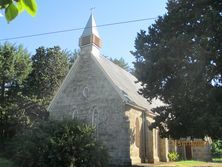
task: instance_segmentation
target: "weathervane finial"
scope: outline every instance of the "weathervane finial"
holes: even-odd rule
[[[91,7],[90,9],[92,15],[93,13],[93,12],[95,9],[95,7]]]

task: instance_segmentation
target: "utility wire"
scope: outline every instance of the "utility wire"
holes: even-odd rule
[[[55,34],[68,32],[82,30],[86,28],[93,28],[91,27],[83,27],[81,28],[76,28],[63,30],[55,31],[48,32],[35,34],[27,35],[22,36],[12,37],[1,39],[0,40],[1,41],[15,40],[16,39],[29,38],[39,36],[41,36]],[[94,27],[104,27],[116,25],[131,23],[144,21],[157,19],[157,17],[152,17],[154,18],[148,18],[133,20],[119,22],[104,24],[102,24]]]

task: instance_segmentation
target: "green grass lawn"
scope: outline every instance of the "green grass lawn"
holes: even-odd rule
[[[175,165],[179,167],[190,167],[195,166],[208,164],[205,162],[201,161],[187,160],[185,161],[181,161],[175,162]]]
[[[200,167],[198,166],[205,167],[222,167],[222,159],[220,158],[221,159],[217,159],[217,161],[213,160],[213,162],[209,162],[199,161],[191,160],[181,161],[169,163],[169,165],[171,164],[172,166],[177,167]]]
[[[12,162],[3,158],[0,158],[0,167],[13,167]]]
[[[213,162],[221,162],[222,164],[222,158],[213,158]]]

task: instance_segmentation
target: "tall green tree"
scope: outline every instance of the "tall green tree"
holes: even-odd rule
[[[11,134],[14,134],[14,128],[11,128],[18,126],[17,122],[23,122],[23,114],[22,112],[18,112],[15,108],[15,104],[14,103],[18,93],[21,91],[23,82],[31,71],[31,62],[29,53],[21,46],[22,45],[18,46],[8,43],[4,43],[3,45],[0,45],[0,147],[3,147],[2,146],[6,140],[7,139],[11,137]]]
[[[65,51],[61,50],[61,48],[57,46],[56,46],[52,48],[49,48],[39,47],[36,51],[35,55],[32,56],[33,68],[33,69],[27,80],[24,93],[25,94],[31,97],[32,96],[36,96],[38,100],[39,99],[45,99],[46,104],[48,104],[57,89],[63,80],[66,75],[68,71],[70,66],[68,58],[70,54]]]
[[[113,62],[115,64],[127,71],[129,72],[130,70],[130,68],[127,62],[122,58],[122,57],[118,59],[116,58],[112,59],[114,58],[109,58],[109,60]]]
[[[80,50],[77,50],[75,48],[73,52],[67,51],[65,52],[68,54],[70,65],[70,69],[73,63],[74,63],[76,59],[80,54]]]
[[[1,99],[0,104],[2,105],[7,101],[13,98],[15,94],[19,92],[21,90],[22,84],[32,70],[32,64],[30,58],[30,54],[24,49],[22,45],[18,46],[9,43],[5,43],[2,45],[0,45],[0,97]]]
[[[222,138],[222,45],[222,1],[200,0],[191,1],[179,0],[169,0],[167,6],[167,14],[157,19],[155,23],[148,29],[148,33],[141,31],[137,36],[135,43],[136,50],[132,53],[136,59],[135,65],[136,75],[143,84],[143,89],[140,90],[144,97],[151,101],[153,98],[159,98],[167,105],[156,108],[153,111],[157,113],[152,127],[159,127],[161,136],[177,138],[190,136],[193,137],[203,137],[208,135],[214,138]]]

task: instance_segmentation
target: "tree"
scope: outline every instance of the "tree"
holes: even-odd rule
[[[1,0],[0,3],[0,9],[4,9],[5,11],[5,17],[8,22],[9,22],[16,18],[17,15],[25,10],[32,16],[36,16],[35,15],[37,11],[37,5],[35,0]]]
[[[25,88],[24,90],[24,94],[30,96],[28,97],[36,96],[38,100],[39,99],[45,99],[46,105],[49,103],[55,92],[63,80],[67,73],[69,69],[69,63],[68,59],[69,55],[67,52],[61,50],[61,48],[57,46],[50,48],[39,47],[36,51],[35,55],[32,56],[33,68],[33,69],[26,82]]]
[[[198,0],[194,1],[174,0],[169,0],[167,6],[167,14],[159,18],[148,30],[148,34],[144,31],[138,33],[135,43],[136,52],[132,52],[136,59],[135,66],[137,79],[142,82],[144,88],[139,91],[142,95],[150,101],[155,98],[161,99],[166,105],[161,107],[157,107],[153,111],[157,113],[155,120],[151,127],[159,127],[161,136],[177,138],[190,136],[193,137],[203,137],[208,135],[214,138],[222,138],[222,45],[222,1]]]
[[[115,59],[109,58],[110,62],[111,61],[115,64],[127,71],[129,72],[130,70],[130,68],[127,62],[121,57],[120,59],[114,58]]]
[[[18,93],[20,92],[22,88],[22,84],[30,72],[32,68],[31,67],[31,61],[29,57],[29,53],[20,45],[21,46],[16,46],[9,43],[4,43],[6,44],[0,45],[0,144],[0,148],[4,141],[11,136],[12,129],[11,127],[16,124],[17,125],[19,124],[15,123],[15,118],[23,119],[22,112],[16,112],[18,111],[13,107],[15,107],[15,103],[14,103]]]
[[[70,69],[73,63],[74,63],[76,59],[80,54],[80,50],[73,49],[75,50],[72,52],[66,51],[67,54],[68,52],[69,57],[70,67]]]
[[[21,88],[22,84],[32,70],[32,66],[29,53],[24,49],[22,45],[18,46],[13,45],[9,43],[5,43],[2,45],[0,45],[0,72],[1,70],[0,77],[0,96],[1,100],[0,104],[2,105],[7,101],[11,100],[16,93],[18,93]]]
[[[16,136],[16,135],[21,133],[26,129],[30,127],[31,127],[38,122],[43,120],[47,120],[49,115],[45,108],[41,103],[41,101],[29,98],[21,95],[22,94],[17,94],[12,101],[8,102],[5,106],[0,106],[1,120],[1,124],[0,149],[0,153],[4,153],[6,147],[8,150],[7,146],[11,139]]]

